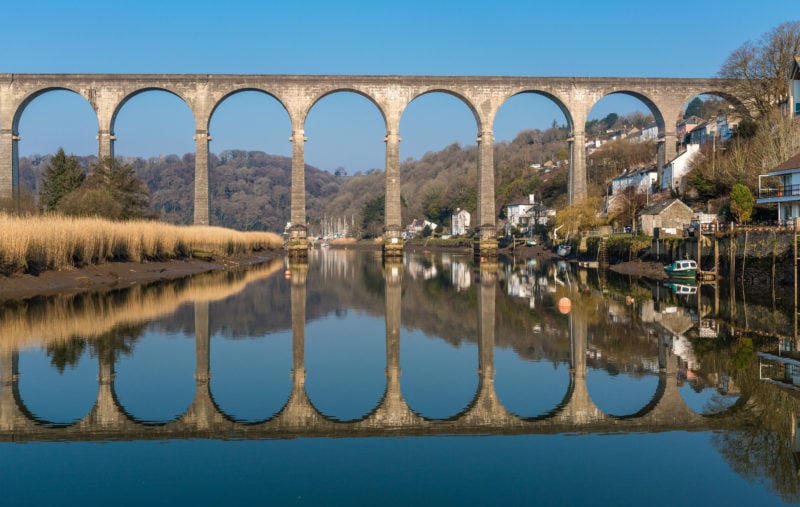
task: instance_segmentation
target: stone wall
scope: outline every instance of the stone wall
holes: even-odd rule
[[[727,234],[717,237],[705,235],[700,238],[662,239],[658,243],[658,250],[655,241],[648,254],[648,260],[659,260],[666,264],[677,258],[697,258],[697,240],[701,242],[701,266],[706,270],[713,270],[714,254],[714,240],[718,243],[720,275],[727,278],[743,279],[761,285],[771,285],[773,280],[778,286],[791,286],[794,282],[794,254],[793,247],[794,235],[792,231],[766,229],[762,230],[737,230],[733,235]]]

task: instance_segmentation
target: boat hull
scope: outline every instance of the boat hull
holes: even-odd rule
[[[675,260],[672,264],[668,265],[663,268],[668,278],[673,279],[695,279],[697,276],[698,269],[696,261],[691,260]]]
[[[697,275],[697,270],[683,270],[679,271],[669,270],[666,267],[664,270],[669,279],[695,279]]]

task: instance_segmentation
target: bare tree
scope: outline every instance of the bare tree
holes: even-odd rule
[[[781,24],[766,33],[756,42],[748,41],[731,53],[721,67],[718,76],[737,80],[738,91],[747,106],[757,114],[766,114],[778,103],[786,99],[788,95],[786,80],[794,56],[800,52],[800,21],[789,21]]]
[[[637,219],[639,214],[648,204],[648,195],[646,191],[643,192],[633,186],[625,188],[619,195],[622,203],[620,214],[615,218],[624,223],[629,223],[632,231],[637,231]]]

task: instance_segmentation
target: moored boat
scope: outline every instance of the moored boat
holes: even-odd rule
[[[566,243],[561,243],[563,244],[559,244],[556,250],[557,255],[561,257],[566,257],[570,255],[572,246]]]
[[[697,265],[696,261],[689,259],[674,260],[673,263],[663,268],[669,278],[696,278],[697,274]]]

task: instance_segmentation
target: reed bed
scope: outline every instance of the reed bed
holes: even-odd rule
[[[49,215],[21,217],[0,213],[0,273],[29,272],[70,269],[87,265],[116,261],[132,261],[137,262],[186,258],[201,254],[205,257],[227,257],[277,249],[282,246],[282,238],[277,234],[265,232],[242,232],[213,226],[179,226],[150,221],[116,222],[99,218],[84,218]]]

